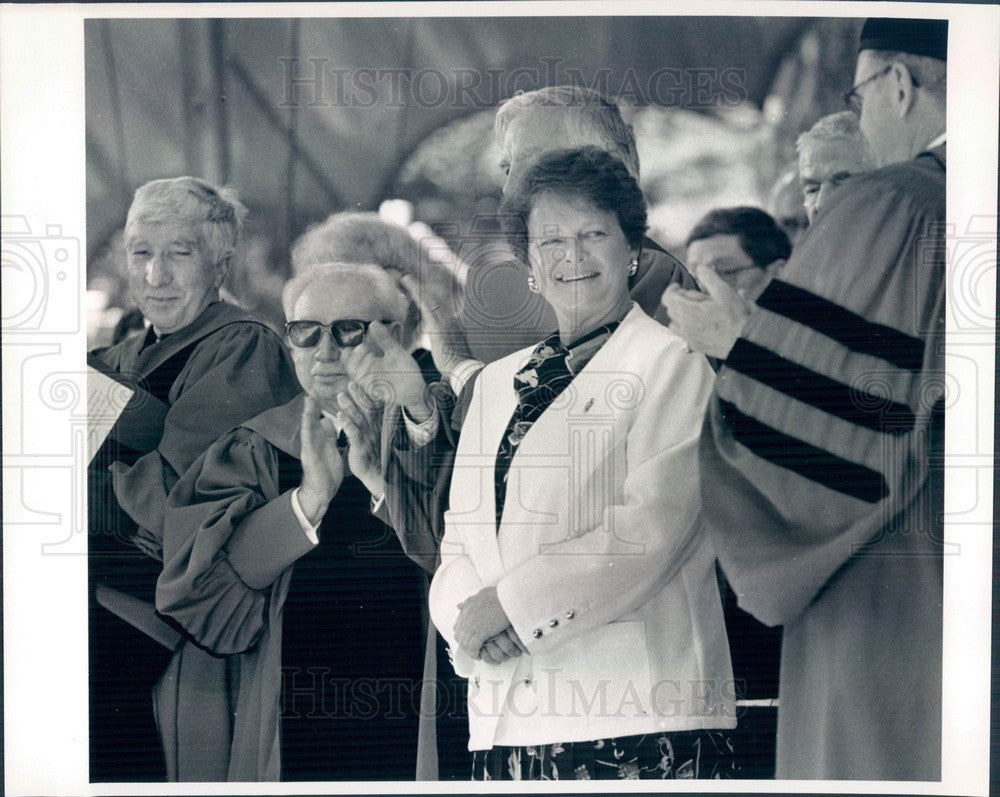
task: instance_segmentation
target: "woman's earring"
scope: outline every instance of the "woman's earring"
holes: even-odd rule
[[[528,286],[530,292],[539,294],[540,290],[533,274],[529,274],[527,278],[527,282]]]
[[[637,273],[638,265],[638,257],[635,257],[630,261],[628,269],[628,274],[630,277],[635,275]]]

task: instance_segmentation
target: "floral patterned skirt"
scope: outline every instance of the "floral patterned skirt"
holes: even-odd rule
[[[504,745],[473,753],[472,780],[663,779],[705,779],[737,777],[734,753],[729,731],[699,730],[639,735],[585,742],[563,743],[512,747]]]

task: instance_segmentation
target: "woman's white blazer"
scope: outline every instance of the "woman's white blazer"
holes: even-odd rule
[[[589,740],[663,731],[735,727],[735,692],[712,550],[701,528],[697,444],[714,375],[704,358],[634,305],[617,330],[527,433],[511,462],[500,529],[495,520],[494,467],[500,441],[517,403],[512,379],[534,348],[524,349],[483,368],[458,443],[439,567],[430,590],[431,619],[450,644],[457,673],[469,679],[470,749]],[[489,585],[497,586],[498,599],[529,653],[494,666],[459,651],[452,632],[462,601]]]

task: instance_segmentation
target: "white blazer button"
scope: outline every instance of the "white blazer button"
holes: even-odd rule
[[[559,623],[557,619],[553,619],[548,622],[550,627],[557,627]]]
[[[573,619],[575,615],[574,611],[570,609],[565,615],[566,619]]]
[[[524,685],[526,685],[526,686],[531,684],[531,678],[526,676],[523,680]]]
[[[535,629],[534,629],[532,633],[533,637],[537,639],[538,638],[542,637],[543,633],[542,629],[537,628]]]

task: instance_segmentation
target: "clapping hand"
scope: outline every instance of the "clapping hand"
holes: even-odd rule
[[[378,407],[358,384],[349,381],[347,392],[338,393],[337,400],[339,410],[336,417],[348,440],[347,460],[351,471],[366,487],[372,495],[384,495],[386,486],[382,473],[380,443],[380,421],[382,415]]]
[[[338,434],[331,419],[322,415],[319,405],[312,397],[306,395],[301,420],[301,446],[302,480],[298,495],[299,506],[311,523],[317,523],[322,519],[330,502],[339,489],[344,477],[344,459],[337,447]]]
[[[675,282],[668,286],[661,299],[670,316],[670,328],[686,340],[693,350],[721,359],[726,357],[737,339],[754,306],[735,291],[711,268],[699,267],[696,276],[705,292],[681,289]]]

